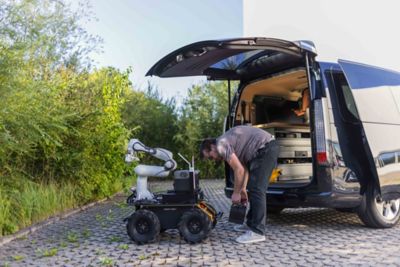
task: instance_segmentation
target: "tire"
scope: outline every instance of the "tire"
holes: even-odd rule
[[[156,214],[149,210],[143,209],[135,211],[128,220],[127,227],[127,232],[130,238],[134,241],[139,244],[143,244],[153,242],[156,238],[160,232],[160,222]]]
[[[360,219],[367,227],[376,228],[390,228],[396,225],[400,218],[400,199],[389,201],[382,201],[376,191],[372,186],[369,186],[364,195],[361,204],[357,210],[358,215]]]
[[[188,211],[183,214],[180,221],[178,225],[178,229],[181,235],[185,241],[192,244],[200,242],[207,238],[210,231],[212,227],[212,223],[208,216],[202,211],[197,209],[192,210]]]
[[[283,211],[285,207],[280,206],[268,205],[267,206],[267,214],[279,214]]]

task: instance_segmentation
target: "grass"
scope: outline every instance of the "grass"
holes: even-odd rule
[[[82,231],[82,234],[81,232],[82,237],[87,238],[91,236],[91,231],[86,228]]]
[[[130,207],[129,206],[127,203],[123,202],[114,202],[114,203],[118,208],[123,209]]]
[[[18,190],[7,190],[7,193],[0,189],[0,236],[13,233],[23,228],[35,223],[46,219],[60,212],[78,205],[74,192],[76,192],[76,187],[71,184],[66,183],[62,185],[57,185],[54,183],[44,184],[40,184],[24,179],[24,181],[19,183]]]
[[[74,232],[68,232],[67,235],[67,237],[66,237],[68,241],[72,243],[76,243],[78,240],[78,235]]]
[[[99,260],[100,260],[100,264],[104,266],[112,266],[113,264],[113,260],[109,258],[105,257],[100,257]]]
[[[13,221],[11,211],[11,202],[7,195],[2,189],[1,184],[0,187],[0,236],[4,233],[12,233],[17,231],[18,229],[17,223]]]
[[[58,249],[56,248],[47,249],[43,250],[39,248],[39,249],[36,250],[36,253],[43,257],[50,257],[54,256],[58,253]]]
[[[126,250],[130,247],[129,246],[128,244],[120,244],[118,247],[119,249]]]
[[[47,249],[43,251],[42,256],[45,257],[50,257],[54,256],[58,253],[58,249],[57,248],[53,248],[51,249]]]
[[[24,256],[20,255],[15,255],[11,257],[14,259],[12,260],[16,261],[20,261],[20,260],[24,259]]]
[[[100,214],[96,214],[95,219],[95,220],[100,222],[104,220],[102,215]]]
[[[16,232],[21,229],[48,218],[66,210],[85,204],[77,195],[79,191],[80,187],[71,183],[63,183],[59,184],[55,182],[43,183],[36,183],[22,177],[17,177],[12,180],[8,178],[8,184],[4,184],[0,182],[0,236],[11,234]],[[111,221],[114,217],[110,209],[106,218],[99,214],[96,215],[96,221],[99,221],[103,227],[106,227],[106,221]],[[133,183],[132,179],[122,178],[123,185]],[[86,238],[90,235],[89,231],[81,234]],[[115,191],[123,189],[116,186]]]
[[[148,258],[146,255],[140,255],[138,256],[139,260],[144,260]]]
[[[121,237],[113,236],[111,237],[110,237],[109,241],[112,242],[118,242],[122,241]]]

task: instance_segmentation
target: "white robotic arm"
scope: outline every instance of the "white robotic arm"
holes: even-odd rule
[[[131,139],[129,142],[126,156],[125,161],[129,163],[135,160],[139,160],[136,154],[138,152],[144,152],[152,156],[161,160],[165,161],[164,166],[145,165],[139,164],[141,165],[136,166],[134,170],[138,177],[137,181],[136,196],[136,200],[147,199],[153,199],[153,195],[147,188],[147,177],[151,176],[154,177],[167,177],[171,171],[173,171],[176,167],[176,163],[173,159],[173,154],[169,151],[165,149],[161,148],[151,148],[146,146],[137,139]]]
[[[165,161],[164,168],[167,170],[171,170],[176,168],[176,163],[173,159],[173,155],[172,152],[162,148],[151,148],[146,146],[137,139],[131,139],[128,144],[128,150],[125,159],[126,162],[131,162],[135,160],[137,161],[139,160],[136,154],[136,152],[144,152],[149,154],[158,159]]]

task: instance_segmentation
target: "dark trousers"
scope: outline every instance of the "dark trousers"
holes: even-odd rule
[[[249,180],[247,186],[249,202],[250,202],[250,208],[247,215],[247,224],[252,231],[258,234],[264,235],[265,231],[266,211],[266,195],[269,179],[276,165],[279,151],[279,146],[275,140],[273,140],[257,151],[255,156],[247,165],[249,172]]]

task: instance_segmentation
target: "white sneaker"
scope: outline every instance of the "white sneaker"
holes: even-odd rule
[[[240,232],[245,232],[251,229],[246,225],[248,224],[241,224],[239,225],[235,225],[233,229],[235,230],[233,231]]]
[[[261,242],[266,240],[265,236],[263,235],[258,234],[250,230],[247,231],[242,235],[237,238],[236,237],[236,242],[244,244],[252,243],[257,242]]]

